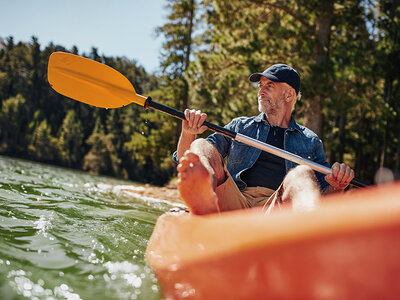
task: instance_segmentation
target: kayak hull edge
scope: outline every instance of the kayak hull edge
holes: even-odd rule
[[[184,213],[177,214],[167,213],[159,218],[148,246],[146,259],[160,282],[165,299],[365,299],[397,299],[400,295],[400,183],[385,186],[370,188],[354,192],[327,197],[316,211],[308,212],[299,212],[283,211],[270,216],[265,216],[258,210],[237,211],[200,217]]]

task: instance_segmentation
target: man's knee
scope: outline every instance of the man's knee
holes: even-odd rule
[[[193,141],[191,145],[191,149],[194,148],[208,147],[209,143],[210,144],[206,139],[202,138],[198,138]]]
[[[190,149],[192,152],[197,154],[205,167],[208,168],[209,165],[212,169],[215,175],[217,184],[221,183],[221,182],[225,181],[226,177],[223,160],[220,154],[213,144],[212,144],[205,139],[200,138],[192,142]]]
[[[215,147],[205,139],[201,138],[200,138],[193,141],[190,147],[190,151],[194,152],[195,153],[201,157],[204,156],[208,158],[209,159],[215,159],[216,156],[219,156],[219,154]]]
[[[310,167],[303,165],[299,165],[288,172],[288,173],[284,179],[283,184],[284,189],[288,190],[289,189],[295,190],[310,189],[318,189],[319,191],[319,187],[314,171]]]
[[[294,210],[304,211],[308,211],[314,209],[319,199],[320,194],[319,187],[314,171],[310,167],[302,165],[300,165],[290,171],[285,178],[283,184],[283,193],[282,198],[283,202],[291,202]]]
[[[298,166],[289,171],[285,179],[294,180],[296,181],[301,180],[308,179],[306,180],[311,180],[316,182],[316,177],[314,172],[309,166],[303,165],[298,165]]]

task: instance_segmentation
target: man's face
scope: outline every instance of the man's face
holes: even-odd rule
[[[286,90],[285,88],[285,84],[272,81],[262,76],[260,80],[258,85],[259,89],[258,94],[258,105],[259,111],[268,114],[275,114],[279,111],[286,108],[284,98],[284,94]]]

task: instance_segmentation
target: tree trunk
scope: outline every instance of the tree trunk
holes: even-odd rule
[[[339,120],[339,142],[338,155],[338,159],[335,161],[343,161],[344,157],[345,149],[345,130],[346,116],[342,113],[340,113]]]
[[[321,135],[322,131],[322,105],[323,101],[319,95],[316,95],[315,97],[309,100],[306,104],[304,119],[304,125],[313,131],[319,136]]]
[[[328,67],[327,69],[329,58],[329,47],[331,31],[331,26],[334,15],[333,1],[327,0],[319,1],[319,6],[317,9],[317,15],[315,23],[315,36],[314,61],[314,72],[313,76],[314,80],[312,88],[316,93],[315,96],[308,100],[305,110],[304,121],[304,125],[315,132],[316,134],[321,135],[322,131],[322,126],[323,116],[322,111],[324,100],[326,94],[324,93],[327,89]]]
[[[184,73],[186,73],[189,66],[192,47],[192,40],[193,28],[194,18],[195,8],[195,4],[194,0],[190,0],[190,9],[188,18],[186,44],[186,49],[184,65]],[[184,96],[182,102],[182,109],[186,109],[188,107],[189,103],[189,85],[185,77],[184,79],[183,77],[185,88]]]
[[[384,88],[384,101],[390,106],[391,106],[392,88],[393,83],[393,79],[391,78],[390,74],[388,74],[385,79]],[[383,168],[385,163],[385,158],[387,142],[388,135],[387,128],[388,121],[386,116],[386,118],[383,124],[384,124],[384,128],[383,139],[380,158],[380,168]]]

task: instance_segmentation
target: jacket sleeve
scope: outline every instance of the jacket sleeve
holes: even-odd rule
[[[212,144],[218,151],[223,158],[225,158],[229,153],[231,147],[232,141],[232,139],[223,135],[218,133],[214,133],[206,138],[206,140]],[[228,124],[223,127],[225,128],[236,132],[237,131],[236,126],[237,120],[235,119]]]
[[[232,139],[224,136],[224,135],[218,133],[214,133],[212,134],[206,138],[206,142],[207,141],[213,145],[218,151],[223,158],[224,158],[229,154],[230,146],[231,148]],[[223,127],[229,129],[234,131],[235,124],[235,120],[233,120],[228,124]],[[177,152],[176,150],[173,154],[173,158],[174,162],[179,163],[178,156],[177,157]]]

